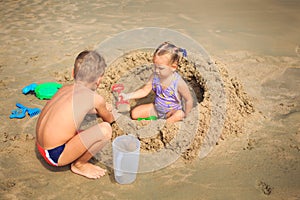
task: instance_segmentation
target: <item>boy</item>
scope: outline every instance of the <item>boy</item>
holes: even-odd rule
[[[98,151],[102,149],[107,142],[111,139],[112,131],[110,123],[114,122],[114,118],[112,114],[107,108],[104,98],[95,92],[101,81],[106,65],[104,59],[96,51],[83,51],[77,57],[75,61],[73,72],[75,83],[70,85],[63,86],[45,106],[42,111],[37,122],[36,131],[37,146],[40,153],[48,163],[53,166],[63,166],[71,163],[71,172],[90,178],[96,179],[105,175],[106,170],[99,167],[88,162]],[[94,113],[101,117],[104,122],[95,125],[83,131],[78,130],[85,116],[90,113]]]

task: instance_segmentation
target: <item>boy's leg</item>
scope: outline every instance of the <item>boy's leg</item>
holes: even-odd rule
[[[106,143],[110,140],[112,132],[111,126],[107,122],[103,122],[88,129],[74,136],[71,140],[67,142],[65,148],[58,161],[58,163],[60,166],[72,163],[71,170],[75,173],[85,176],[89,178],[99,178],[105,174],[105,170],[88,162],[91,158],[94,155],[101,149],[103,148]]]
[[[131,118],[135,120],[136,119],[141,118],[145,118],[150,116],[151,115],[157,115],[155,110],[154,105],[153,103],[149,103],[151,104],[146,104],[140,105],[134,108],[131,112]]]

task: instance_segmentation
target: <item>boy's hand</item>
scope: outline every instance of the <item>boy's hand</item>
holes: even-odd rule
[[[106,103],[106,109],[110,112],[112,112],[113,108],[112,104],[111,104],[107,102]]]
[[[118,110],[114,108],[112,110],[112,115],[114,116],[115,122],[121,115],[118,111]]]

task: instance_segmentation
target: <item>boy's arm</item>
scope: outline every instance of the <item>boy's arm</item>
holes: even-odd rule
[[[96,112],[103,120],[104,121],[110,123],[111,123],[115,120],[113,115],[107,108],[106,103],[103,97],[99,95],[95,95],[95,108]]]
[[[178,84],[178,92],[185,100],[185,118],[187,115],[191,110],[193,106],[193,99],[187,84],[186,83],[182,78],[180,78]]]

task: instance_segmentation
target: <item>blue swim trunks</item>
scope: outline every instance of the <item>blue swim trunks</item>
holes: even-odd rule
[[[52,149],[48,150],[44,150],[38,143],[37,141],[37,146],[38,150],[47,163],[53,166],[58,166],[58,160],[65,147],[65,144],[62,145]]]

